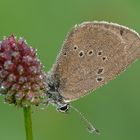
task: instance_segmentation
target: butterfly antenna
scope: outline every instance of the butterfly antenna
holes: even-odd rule
[[[94,133],[99,134],[100,134],[100,131],[93,126],[93,124],[91,124],[91,122],[85,118],[85,116],[76,108],[70,105],[71,108],[78,113],[81,119],[87,128],[90,133],[96,132]]]

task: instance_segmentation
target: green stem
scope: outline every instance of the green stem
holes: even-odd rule
[[[32,128],[32,124],[31,113],[31,107],[25,107],[23,108],[24,116],[24,120],[26,135],[26,140],[33,140]]]

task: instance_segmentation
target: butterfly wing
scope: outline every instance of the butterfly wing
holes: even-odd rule
[[[104,27],[105,28],[113,31],[117,34],[120,35],[125,42],[126,44],[126,53],[127,61],[128,63],[132,63],[135,60],[140,56],[140,38],[139,34],[135,31],[131,29],[129,29],[129,28],[115,23],[114,25],[114,23],[110,23],[102,21],[98,22],[95,21],[94,24],[100,27]]]
[[[124,35],[120,35],[120,28],[116,25],[101,23],[95,23],[87,22],[89,23],[84,23],[80,25],[73,28],[67,36],[57,60],[56,64],[53,67],[50,73],[51,78],[59,83],[58,91],[66,101],[70,101],[75,100],[89,93],[89,91],[93,91],[100,87],[109,81],[113,79],[125,69],[132,62],[140,55],[140,40],[138,35],[134,32],[123,27],[121,27]],[[130,37],[124,34],[127,31]],[[131,40],[131,44],[129,40],[126,40],[130,38]],[[111,28],[107,27],[111,25]],[[134,41],[136,41],[134,46]]]

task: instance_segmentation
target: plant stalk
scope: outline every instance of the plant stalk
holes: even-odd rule
[[[26,140],[33,140],[32,128],[32,124],[31,113],[31,107],[25,107],[23,108],[24,116],[24,121],[26,136]]]

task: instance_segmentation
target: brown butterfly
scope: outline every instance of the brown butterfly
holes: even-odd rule
[[[93,91],[105,84],[109,81],[113,79],[128,67],[133,62],[140,56],[140,36],[135,31],[123,26],[117,24],[105,22],[99,22],[85,22],[72,28],[72,29],[67,35],[59,55],[58,55],[56,63],[48,74],[47,81],[49,87],[47,93],[49,103],[56,105],[57,109],[62,112],[66,112],[69,107],[69,102],[73,101],[90,93],[90,91]]]

